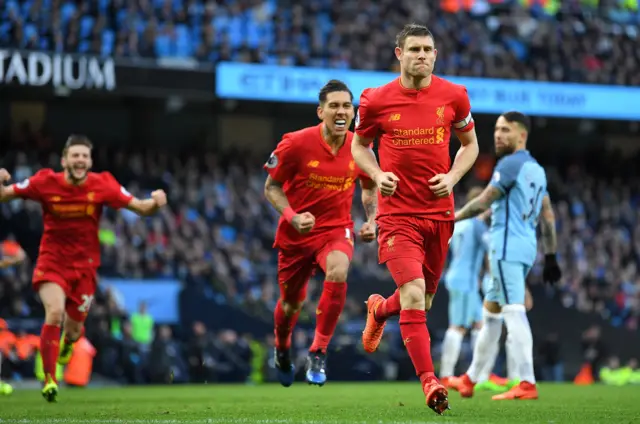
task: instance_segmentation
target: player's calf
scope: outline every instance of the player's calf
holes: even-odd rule
[[[60,350],[57,363],[61,365],[66,365],[70,362],[73,352],[73,348],[75,344],[84,334],[84,324],[81,322],[73,320],[67,315],[64,325],[64,330],[61,341]]]
[[[42,356],[43,368],[45,375],[45,388],[49,387],[47,396],[43,390],[43,396],[52,402],[57,394],[57,386],[55,378],[56,372],[56,365],[59,352],[61,325],[63,320],[65,303],[66,297],[63,289],[59,284],[47,282],[40,285],[39,290],[39,295],[45,309],[45,322],[42,328],[40,340],[40,351]]]

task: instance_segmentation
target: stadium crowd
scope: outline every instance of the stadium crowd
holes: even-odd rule
[[[304,2],[277,2],[273,0],[102,0],[98,1],[38,0],[8,0],[0,3],[0,47],[93,54],[106,56],[195,58],[207,62],[230,61],[375,70],[394,70],[397,64],[391,44],[397,31],[408,21],[426,23],[433,32],[441,52],[436,71],[450,75],[627,85],[640,86],[638,36],[639,9],[637,0],[478,0],[427,2],[380,0],[316,0]]]

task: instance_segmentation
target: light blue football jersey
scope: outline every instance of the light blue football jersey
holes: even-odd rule
[[[487,224],[478,218],[466,220],[456,223],[450,245],[451,260],[447,271],[445,275],[445,282],[448,290],[455,290],[464,292],[477,291],[480,273],[483,263],[484,256],[486,252],[488,243]]]
[[[490,254],[494,260],[499,260],[523,263],[528,266],[532,266],[535,260],[537,251],[537,243],[536,230],[543,199],[547,192],[547,180],[545,171],[531,155],[528,150],[519,150],[498,161],[490,184],[502,191],[503,196],[492,204],[492,222],[489,232]]]

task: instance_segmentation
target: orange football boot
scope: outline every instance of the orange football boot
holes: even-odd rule
[[[448,377],[442,377],[440,380],[441,384],[448,389],[454,389],[455,391],[455,387],[453,387],[453,379],[457,378],[454,376],[450,376]]]
[[[386,323],[386,321],[381,323],[375,319],[375,312],[382,302],[385,300],[384,297],[378,294],[372,294],[368,299],[366,303],[368,312],[365,328],[362,335],[362,341],[364,349],[367,353],[372,353],[376,351],[380,343]]]
[[[468,398],[472,397],[474,393],[474,389],[475,383],[471,381],[467,374],[463,374],[462,376],[458,377],[452,377],[449,381],[451,388],[459,392],[461,397]]]
[[[525,381],[522,381],[519,385],[515,386],[507,392],[496,395],[492,397],[492,400],[534,400],[538,399],[538,393],[536,385]]]
[[[444,411],[450,409],[449,404],[448,397],[448,393],[447,389],[434,378],[433,380],[425,385],[423,389],[425,394],[427,406],[435,412],[440,415],[442,415]]]

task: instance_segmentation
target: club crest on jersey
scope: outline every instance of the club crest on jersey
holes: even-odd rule
[[[436,117],[437,117],[436,121],[436,125],[444,125],[444,120],[445,110],[446,106],[441,106],[436,109]]]
[[[355,170],[355,161],[353,160],[351,160],[349,164],[349,168],[352,172],[353,171]]]
[[[274,168],[276,167],[278,163],[278,159],[276,155],[272,153],[267,162],[266,163],[266,167],[269,168]]]

